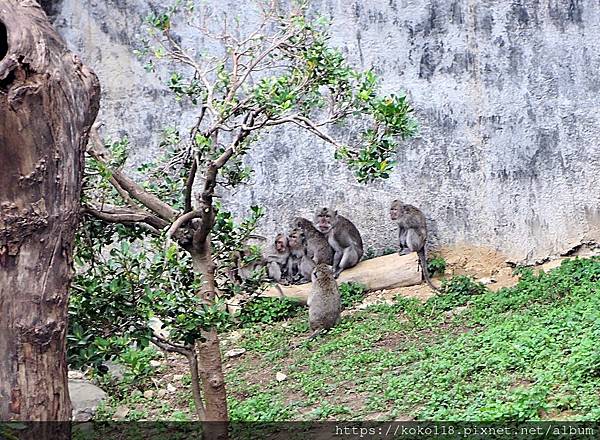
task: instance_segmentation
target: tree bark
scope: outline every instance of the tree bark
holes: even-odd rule
[[[228,413],[224,374],[223,373],[219,339],[216,329],[213,328],[203,333],[203,339],[197,342],[198,354],[198,370],[202,384],[202,388],[205,406],[205,418],[203,428],[203,438],[206,440],[226,440],[228,437]]]
[[[22,421],[71,420],[71,410],[67,382],[66,344],[68,288],[72,275],[72,252],[75,231],[79,218],[84,151],[90,128],[98,112],[100,89],[97,77],[68,50],[63,40],[52,28],[45,14],[34,0],[0,0],[0,420]],[[66,438],[68,433],[55,431],[68,424],[42,424],[46,432],[37,432],[38,438]]]
[[[219,338],[215,328],[202,332],[202,339],[197,341],[198,363],[198,370],[202,385],[202,389],[205,407],[205,416],[203,428],[203,438],[213,440],[224,440],[228,438],[228,415],[225,382],[222,366]],[[203,242],[194,241],[194,247],[190,250],[195,271],[202,275],[202,287],[199,293],[203,300],[209,304],[214,303],[216,288],[214,278],[215,266],[212,260],[210,234]]]

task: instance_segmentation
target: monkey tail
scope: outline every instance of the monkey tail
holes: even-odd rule
[[[275,283],[274,286],[278,292],[279,294],[279,298],[285,298],[285,295],[279,283]]]
[[[323,330],[324,329],[319,329],[315,331],[308,337],[308,338],[301,342],[299,342],[293,345],[292,346],[293,349],[296,349],[305,344],[307,344],[321,334],[322,334]]]
[[[419,262],[422,270],[423,277],[428,285],[434,290],[437,292],[441,292],[438,288],[434,286],[429,275],[427,265],[426,257],[424,248],[423,248],[417,252],[419,258]]]
[[[322,334],[323,330],[322,327],[321,329],[315,330],[307,339],[307,341],[310,341],[314,339],[321,334]]]

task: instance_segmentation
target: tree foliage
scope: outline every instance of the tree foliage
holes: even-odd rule
[[[144,342],[150,340],[164,349],[187,355],[192,369],[192,385],[201,365],[197,360],[211,350],[207,362],[220,362],[216,332],[226,321],[224,303],[234,295],[250,301],[266,286],[264,269],[242,282],[236,277],[236,256],[243,255],[246,264],[260,257],[260,248],[246,245],[264,210],[251,206],[247,218],[237,222],[216,199],[218,193],[247,182],[253,173],[243,161],[245,155],[260,147],[260,140],[271,128],[284,125],[298,127],[333,146],[333,154],[352,170],[359,182],[389,177],[399,143],[417,131],[411,109],[404,94],[379,95],[379,81],[372,70],[360,71],[353,68],[338,49],[331,47],[326,21],[310,13],[307,2],[295,3],[287,9],[272,1],[258,4],[262,18],[256,28],[245,34],[238,24],[214,18],[208,7],[196,8],[192,2],[176,1],[171,7],[148,17],[149,39],[143,42],[138,53],[151,71],[161,63],[173,70],[165,83],[177,99],[197,110],[195,123],[183,134],[173,127],[163,130],[160,146],[161,157],[137,170],[138,179],[131,179],[123,170],[128,148],[127,139],[103,142],[96,133],[90,146],[84,200],[87,221],[81,231],[78,259],[82,270],[76,281],[76,296],[72,304],[71,353],[84,350],[93,334],[101,340],[114,332]],[[176,30],[184,27],[194,30],[208,42],[202,53],[181,40]],[[167,329],[166,336],[149,329],[148,322],[152,316],[160,317]],[[351,127],[343,139],[336,139],[329,129],[335,126]],[[196,398],[200,419],[206,416],[201,402]],[[205,381],[204,393],[210,394],[213,381]],[[221,374],[219,364],[214,369],[204,375]],[[110,344],[104,348],[104,356],[112,354]],[[197,351],[199,342],[205,349]],[[224,401],[223,387],[219,398]]]

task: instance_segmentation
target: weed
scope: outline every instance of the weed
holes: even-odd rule
[[[443,275],[445,272],[446,266],[446,262],[444,258],[439,256],[432,258],[428,259],[427,263],[428,273],[432,276],[436,274]]]
[[[456,276],[448,280],[442,281],[441,294],[433,297],[427,301],[427,305],[440,310],[449,310],[458,306],[462,306],[472,299],[473,295],[481,295],[488,291],[486,287],[482,284],[474,281],[470,278],[466,276]]]
[[[286,319],[296,315],[302,307],[299,302],[288,298],[256,298],[244,305],[238,316],[240,323],[244,326],[259,323],[272,323]]]
[[[341,298],[342,308],[347,308],[351,307],[355,304],[362,301],[366,294],[366,286],[360,283],[354,282],[344,282],[339,285],[339,289]]]

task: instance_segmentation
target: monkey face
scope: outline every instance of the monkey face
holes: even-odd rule
[[[391,220],[398,220],[400,215],[400,212],[402,204],[399,200],[394,200],[391,205],[390,210],[390,216]]]
[[[286,237],[282,234],[280,234],[276,237],[275,244],[275,248],[277,252],[282,253],[287,251],[288,245],[288,241]]]
[[[322,208],[317,214],[315,220],[315,226],[321,233],[325,234],[329,232],[333,227],[337,218],[337,211],[332,211],[327,208]]]
[[[302,247],[304,244],[305,239],[302,231],[296,228],[291,231],[289,235],[288,242],[290,248],[295,249]]]

